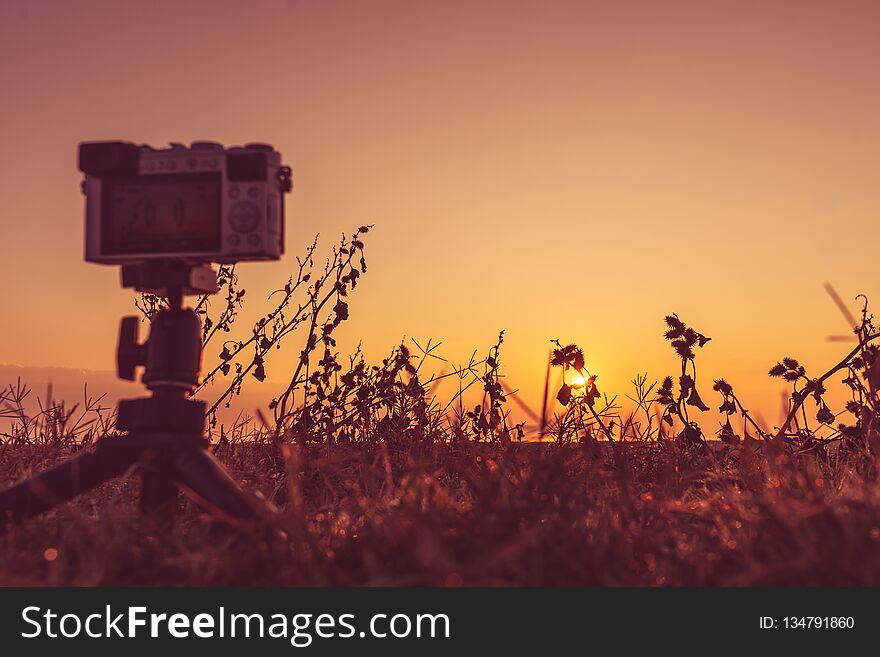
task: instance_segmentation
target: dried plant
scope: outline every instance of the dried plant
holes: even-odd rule
[[[83,401],[69,406],[65,402],[53,399],[51,383],[44,398],[34,397],[35,410],[28,408],[28,399],[32,397],[33,390],[21,381],[20,376],[14,384],[8,384],[5,390],[0,390],[0,419],[8,422],[8,428],[0,433],[0,444],[13,445],[38,445],[58,447],[78,447],[90,444],[100,437],[114,433],[115,411],[102,405],[105,394],[95,397],[89,394],[87,384],[83,390]]]

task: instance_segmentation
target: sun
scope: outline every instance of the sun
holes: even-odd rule
[[[575,372],[572,377],[570,385],[574,388],[582,388],[586,387],[587,382],[581,373]]]

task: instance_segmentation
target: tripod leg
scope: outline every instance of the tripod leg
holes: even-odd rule
[[[139,451],[116,444],[117,438],[99,440],[94,451],[84,452],[73,458],[29,479],[0,492],[0,530],[10,522],[19,522],[35,516],[96,487],[106,480],[121,474],[137,460]]]
[[[178,484],[192,499],[205,509],[232,524],[244,521],[256,521],[265,518],[274,511],[266,501],[244,492],[215,458],[203,448],[195,448],[181,451],[175,461],[175,468]]]
[[[140,509],[143,514],[151,516],[163,524],[172,524],[178,492],[173,476],[170,472],[168,460],[160,455],[152,455],[148,453],[141,466],[142,470],[142,485],[140,503]]]

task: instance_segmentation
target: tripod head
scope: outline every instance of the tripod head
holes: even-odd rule
[[[146,343],[138,343],[140,318],[133,316],[122,318],[117,353],[117,374],[122,379],[135,380],[137,367],[144,366],[142,381],[152,392],[169,388],[190,392],[198,385],[201,366],[201,347],[200,322],[194,310],[181,308],[184,295],[210,294],[218,291],[216,274],[209,266],[178,260],[160,260],[122,266],[122,286],[142,292],[148,292],[167,298],[168,308],[157,310],[152,318],[150,335]]]
[[[167,259],[122,266],[122,286],[156,294],[167,299],[168,307],[157,310],[151,318],[149,337],[141,344],[138,338],[140,318],[135,316],[124,317],[121,322],[117,352],[117,374],[122,379],[135,381],[138,368],[144,367],[141,382],[151,391],[151,397],[119,401],[117,426],[130,433],[201,434],[205,425],[205,403],[188,398],[200,383],[202,354],[201,323],[195,310],[182,307],[183,296],[214,293],[218,290],[216,274],[209,266],[184,260]]]

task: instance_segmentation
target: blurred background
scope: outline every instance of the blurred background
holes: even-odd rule
[[[778,423],[783,385],[765,374],[784,355],[796,356],[815,376],[830,368],[848,348],[825,337],[850,330],[821,285],[829,280],[853,310],[858,292],[876,298],[877,191],[880,180],[880,90],[876,77],[880,4],[873,2],[563,2],[252,1],[61,2],[5,0],[0,7],[0,186],[4,201],[0,247],[0,385],[22,377],[40,389],[51,379],[58,395],[80,395],[83,380],[97,393],[138,394],[139,386],[116,383],[112,374],[118,317],[134,310],[133,294],[119,288],[117,269],[83,263],[77,142],[117,138],[160,146],[172,141],[269,142],[277,147],[294,170],[295,190],[288,198],[287,256],[278,263],[240,265],[241,282],[248,291],[240,329],[269,307],[268,293],[284,284],[296,256],[321,232],[323,254],[343,232],[373,222],[366,244],[369,271],[350,300],[351,318],[337,335],[343,353],[361,344],[369,359],[378,359],[403,338],[443,340],[439,354],[458,364],[487,351],[501,329],[506,329],[501,368],[526,402],[539,407],[550,339],[581,344],[601,391],[624,395],[638,372],[655,379],[676,373],[677,359],[663,338],[663,315],[673,312],[713,339],[698,355],[700,394],[715,408],[711,380],[724,377],[769,426]],[[293,341],[267,365],[268,380],[238,401],[249,409],[279,392],[299,347]]]

